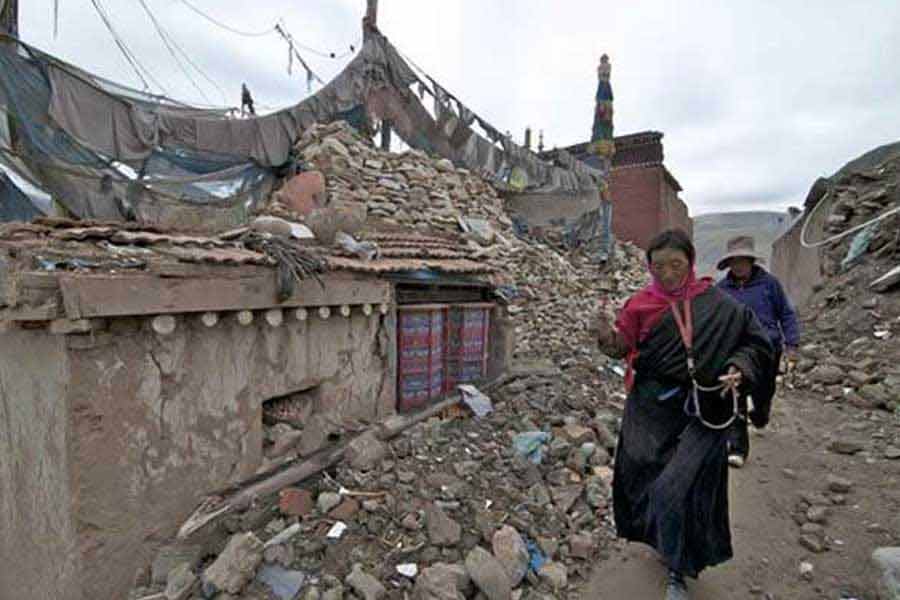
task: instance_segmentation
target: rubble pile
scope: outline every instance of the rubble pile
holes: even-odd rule
[[[847,236],[823,248],[824,283],[814,294],[804,315],[804,342],[792,383],[819,394],[828,401],[845,403],[869,411],[889,411],[900,415],[900,399],[895,391],[900,387],[900,239],[900,214],[895,214]],[[828,192],[832,199],[829,211],[821,216],[826,219],[825,236],[836,236],[866,223],[900,205],[900,156],[896,155],[871,168],[842,173],[830,182]],[[872,441],[875,454],[900,458],[900,438],[888,434]]]
[[[489,183],[469,170],[455,168],[451,161],[434,159],[415,149],[398,154],[378,150],[343,122],[309,128],[296,147],[301,160],[324,174],[329,205],[345,211],[349,205],[364,206],[371,226],[460,235],[472,258],[484,260],[497,270],[490,278],[510,305],[508,312],[516,325],[517,356],[521,358],[548,358],[567,368],[577,366],[586,371],[596,366],[596,357],[592,358],[586,331],[589,320],[603,309],[611,320],[626,298],[645,283],[643,251],[628,243],[618,245],[615,262],[609,265],[592,262],[586,254],[564,250],[560,236],[541,239],[517,236],[500,197]],[[566,390],[567,394],[582,396],[587,392],[578,386]],[[286,214],[276,195],[275,212]],[[302,219],[303,215],[286,215]]]
[[[611,318],[626,296],[643,283],[643,263],[639,249],[622,244],[613,265],[595,265],[585,253],[564,251],[559,240],[517,237],[499,196],[480,177],[415,151],[392,155],[375,149],[342,123],[312,128],[297,147],[303,160],[324,174],[329,207],[339,211],[365,206],[367,223],[355,236],[364,241],[371,232],[418,230],[460,237],[462,245],[498,269],[494,281],[516,327],[517,366],[488,390],[494,410],[482,419],[459,409],[420,423],[387,445],[366,434],[349,442],[344,460],[334,468],[279,493],[278,498],[225,520],[230,541],[207,553],[218,558],[189,562],[194,588],[182,598],[294,598],[292,586],[279,596],[271,582],[300,581],[299,598],[411,598],[422,600],[450,598],[543,599],[576,597],[595,563],[613,539],[610,504],[612,461],[621,407],[613,397],[621,392],[621,366],[596,356],[586,332],[588,321],[601,309]],[[315,214],[292,213],[277,195],[269,213],[308,223]],[[185,566],[168,564],[173,574],[138,592],[148,594],[184,577]],[[269,417],[290,417],[290,405],[274,407]],[[250,552],[253,556],[229,557],[232,545]],[[267,435],[278,437],[277,425],[267,428]]]
[[[619,413],[605,408],[582,414],[563,409],[543,415],[515,410],[506,398],[520,394],[509,389],[518,383],[557,379],[559,372],[549,366],[530,365],[510,375],[511,384],[494,395],[494,412],[481,419],[468,415],[436,417],[419,424],[388,444],[366,434],[350,441],[345,461],[314,479],[281,491],[273,501],[227,518],[223,525],[230,537],[212,552],[183,545],[164,548],[155,562],[149,585],[135,592],[133,598],[152,598],[162,590],[184,590],[162,598],[268,599],[413,598],[421,600],[475,597],[541,599],[577,597],[598,559],[612,542],[611,499],[612,458]]]

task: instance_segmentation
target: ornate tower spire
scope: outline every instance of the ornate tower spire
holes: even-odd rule
[[[601,58],[597,69],[598,77],[598,84],[595,99],[595,109],[591,140],[591,150],[600,158],[603,165],[603,170],[608,173],[611,159],[615,151],[613,139],[613,92],[610,80],[611,72],[611,65],[608,55],[604,54]]]

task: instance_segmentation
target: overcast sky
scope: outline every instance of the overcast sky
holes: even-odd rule
[[[612,57],[616,134],[652,129],[663,131],[667,165],[679,181],[692,213],[760,209],[781,209],[801,203],[815,177],[832,173],[849,160],[875,146],[900,140],[900,6],[896,0],[809,1],[769,0],[735,1],[479,0],[380,0],[379,27],[404,54],[501,131],[510,130],[519,141],[526,126],[544,130],[548,147],[585,141],[590,134],[598,57],[605,51]],[[213,104],[238,104],[241,81],[247,81],[259,105],[272,108],[293,104],[307,95],[306,79],[298,69],[288,77],[287,45],[275,35],[244,37],[207,22],[178,0],[144,0],[170,35],[227,95],[195,73],[196,82]],[[193,4],[228,26],[248,32],[265,31],[282,18],[297,41],[317,51],[341,55],[358,42],[365,0],[191,0]],[[21,36],[25,40],[93,72],[139,88],[141,84],[113,42],[89,0],[59,0],[58,35],[54,38],[53,0],[21,1]],[[137,0],[100,0],[124,41],[171,96],[190,102],[205,101],[178,68]],[[300,48],[312,68],[327,82],[350,58],[329,59]]]

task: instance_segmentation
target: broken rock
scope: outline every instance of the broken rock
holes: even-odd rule
[[[592,557],[595,547],[594,538],[588,533],[577,533],[569,537],[570,554],[574,557],[587,560]]]
[[[283,490],[279,494],[279,508],[283,514],[302,518],[308,516],[313,512],[315,505],[311,491],[295,488],[288,488]]]
[[[583,486],[579,485],[571,485],[554,488],[552,494],[554,503],[562,512],[567,513],[580,497],[583,491]]]
[[[223,552],[203,573],[203,581],[205,586],[209,586],[218,591],[237,595],[253,578],[256,571],[263,559],[263,543],[252,533],[244,533],[232,536]]]
[[[529,562],[529,555],[527,547],[519,533],[513,527],[505,525],[494,534],[492,542],[493,553],[506,570],[513,587],[518,586],[527,573]]]
[[[338,521],[350,521],[356,516],[360,509],[360,506],[358,502],[352,498],[346,498],[335,508],[329,513],[329,517]]]
[[[900,547],[883,547],[874,551],[872,559],[875,564],[882,572],[882,576],[879,583],[880,587],[881,598],[888,600],[900,600]]]
[[[465,566],[469,575],[479,590],[490,600],[511,600],[512,590],[512,585],[505,568],[493,555],[477,545],[466,557]]]
[[[594,441],[595,437],[594,431],[579,424],[570,424],[562,427],[562,437],[574,445],[579,446],[585,443]]]
[[[863,449],[864,445],[861,441],[845,438],[840,438],[833,440],[829,446],[829,449],[838,454],[852,455],[858,453]]]
[[[341,503],[341,495],[333,492],[323,492],[319,494],[317,503],[319,510],[322,514],[327,514]]]
[[[545,581],[555,590],[560,590],[566,587],[568,580],[568,571],[564,564],[556,562],[548,562],[539,570],[538,575]]]
[[[827,478],[828,489],[834,493],[843,494],[849,493],[854,485],[850,480],[833,475],[829,475]]]
[[[428,533],[431,543],[437,546],[455,546],[460,542],[462,529],[460,525],[446,514],[440,507],[431,502],[425,509],[425,520]]]
[[[465,600],[464,590],[468,587],[468,575],[465,570],[459,567],[455,570],[442,563],[438,563],[431,567],[424,569],[417,579],[412,596],[413,600]],[[459,570],[461,570],[465,580],[461,580]]]
[[[367,432],[349,442],[346,452],[346,457],[351,468],[362,471],[369,471],[379,466],[385,458],[387,454],[387,446],[371,432]]]
[[[187,600],[191,594],[197,581],[197,576],[193,573],[191,564],[186,562],[172,570],[169,575],[165,590],[165,596],[166,600]]]
[[[361,565],[357,564],[353,568],[352,572],[348,576],[345,583],[352,588],[363,600],[379,600],[386,595],[386,590],[382,584],[374,577],[363,570]]]

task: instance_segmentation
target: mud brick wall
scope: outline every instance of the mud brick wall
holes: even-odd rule
[[[367,316],[355,309],[350,317],[287,319],[277,328],[259,318],[242,327],[232,315],[207,328],[197,316],[178,316],[178,327],[169,335],[157,335],[147,319],[114,319],[106,331],[80,335],[53,335],[45,330],[11,330],[0,335],[0,481],[6,482],[0,491],[0,597],[21,600],[80,600],[124,597],[138,569],[149,563],[159,545],[172,536],[205,496],[253,476],[262,463],[262,404],[266,400],[318,385],[315,413],[326,414],[331,421],[373,421],[394,411],[393,314]]]
[[[654,236],[667,228],[682,228],[692,236],[693,224],[686,206],[670,183],[664,172],[664,167],[659,164],[612,169],[610,189],[613,200],[613,231],[617,238],[635,243],[642,248],[646,248]]]

